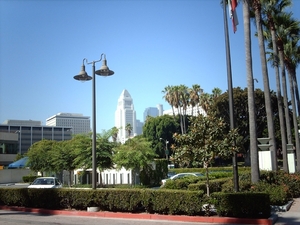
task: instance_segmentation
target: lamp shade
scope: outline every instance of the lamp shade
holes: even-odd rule
[[[82,65],[82,66],[81,70],[79,74],[75,76],[74,77],[75,80],[84,81],[88,81],[92,79],[92,77],[87,74],[85,70],[85,65]]]
[[[94,72],[98,75],[105,76],[110,76],[114,74],[114,72],[108,68],[107,63],[107,61],[105,57],[102,61],[102,65],[100,69]]]

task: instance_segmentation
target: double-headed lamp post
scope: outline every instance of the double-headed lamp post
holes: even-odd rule
[[[167,140],[165,140],[162,138],[159,139],[162,140],[165,142],[165,152],[166,160],[168,160],[168,146],[167,148],[169,141]]]
[[[105,54],[101,54],[100,59],[95,61],[90,62],[85,58],[84,57],[83,62],[81,70],[79,74],[75,76],[74,75],[74,80],[85,81],[93,80],[92,87],[92,121],[93,119],[92,126],[93,128],[92,133],[92,189],[96,189],[97,176],[97,172],[96,151],[96,101],[95,78],[95,74],[102,76],[110,76],[114,74],[114,72],[107,67],[107,63],[106,59]],[[92,66],[93,72],[92,77],[87,74],[85,70],[85,66],[84,62],[86,62],[86,64],[92,64]],[[95,71],[95,63],[100,62],[102,60],[103,64],[99,70]],[[103,60],[102,59],[102,57],[104,57]]]

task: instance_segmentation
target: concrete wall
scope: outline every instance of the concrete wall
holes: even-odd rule
[[[0,184],[11,183],[16,183],[23,182],[23,176],[26,176],[30,174],[31,172],[31,170],[29,169],[2,169],[4,170],[0,170]]]

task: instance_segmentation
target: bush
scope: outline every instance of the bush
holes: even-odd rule
[[[254,192],[264,192],[270,195],[270,204],[273,205],[283,205],[287,203],[290,200],[288,196],[289,196],[286,186],[277,185],[268,183],[263,181],[260,181],[252,186],[251,191]]]
[[[202,181],[206,178],[204,176],[202,177],[198,177],[188,176],[190,177],[185,177],[174,180],[167,180],[163,188],[168,189],[172,189],[187,190],[189,185],[192,184],[196,183],[200,181]]]
[[[215,205],[218,215],[223,216],[235,217],[242,218],[268,218],[271,212],[270,207],[270,202],[269,195],[265,193],[226,193],[216,192],[211,195],[211,202]]]
[[[35,176],[31,175],[29,176],[23,176],[22,179],[24,183],[32,183],[35,179],[39,177],[40,176]]]

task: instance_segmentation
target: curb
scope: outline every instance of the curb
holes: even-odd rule
[[[136,219],[159,220],[173,221],[182,222],[208,223],[231,224],[243,224],[273,225],[276,221],[278,217],[276,214],[272,215],[269,219],[252,219],[244,218],[222,217],[210,217],[196,216],[174,215],[168,215],[150,214],[144,213],[136,214],[132,213],[112,212],[101,211],[97,212],[80,211],[70,210],[53,210],[34,208],[16,207],[4,206],[0,206],[0,210],[17,211],[42,214],[51,215],[77,216],[82,216],[97,217],[108,218],[131,219]]]

